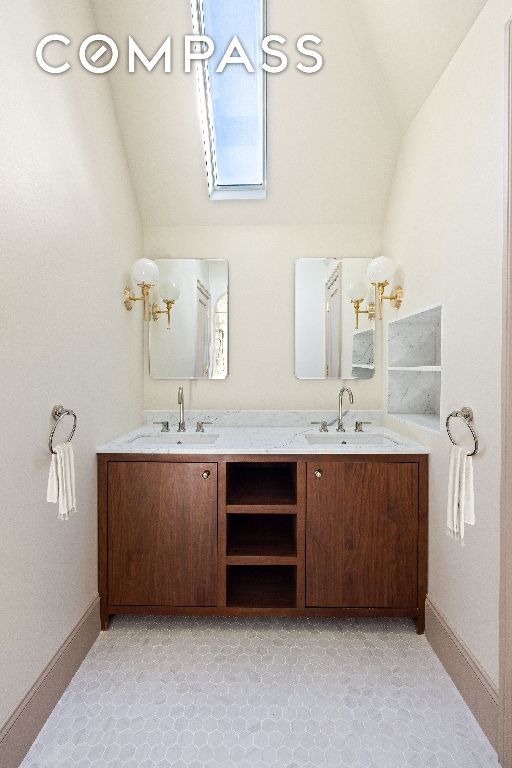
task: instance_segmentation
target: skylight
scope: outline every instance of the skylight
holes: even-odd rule
[[[263,198],[266,194],[266,151],[265,74],[262,68],[263,56],[261,42],[265,35],[265,0],[192,0],[197,33],[211,38],[215,44],[215,53],[200,65],[200,97],[210,199]],[[243,63],[228,63],[221,73],[216,71],[235,34],[252,65],[254,72],[249,72]],[[231,59],[242,62],[243,58],[235,48]]]

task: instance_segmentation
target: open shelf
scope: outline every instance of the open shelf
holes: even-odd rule
[[[296,567],[276,565],[270,566],[262,565],[258,566],[248,565],[228,565],[227,570],[227,607],[288,608],[296,607]]]
[[[421,414],[399,413],[389,413],[388,415],[399,420],[437,432],[440,432],[440,418],[439,414]]]
[[[296,557],[297,552],[296,539],[296,517],[285,514],[227,514],[227,543],[226,552],[227,556],[240,557]]]
[[[440,430],[440,408],[441,370],[417,371],[411,368],[404,370],[388,370],[388,415],[402,419],[419,426],[427,426],[432,429]]]
[[[232,462],[227,465],[227,499],[228,511],[236,511],[228,507],[236,507],[253,506],[255,512],[257,507],[278,505],[286,507],[294,506],[297,502],[296,483],[296,464],[287,462],[274,462],[270,463],[260,462]],[[287,513],[292,510],[282,510]]]

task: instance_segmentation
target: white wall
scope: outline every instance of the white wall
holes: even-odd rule
[[[503,236],[504,102],[504,26],[512,11],[510,0],[490,0],[408,131],[400,155],[384,232],[384,251],[403,266],[405,296],[404,311],[410,313],[441,302],[443,306],[442,362],[443,368],[441,411],[443,420],[450,411],[465,405],[473,407],[481,451],[475,460],[476,527],[467,529],[467,545],[463,548],[445,535],[447,472],[450,443],[443,427],[440,434],[410,427],[407,432],[431,448],[429,594],[494,681],[498,680],[498,635],[500,444],[501,280]],[[389,426],[399,426],[395,419],[389,418]]]
[[[0,144],[0,259],[2,282],[0,353],[1,368],[0,441],[0,724],[10,715],[97,593],[97,542],[95,446],[140,423],[142,406],[142,322],[140,305],[127,314],[120,296],[130,262],[141,255],[141,228],[106,82],[80,71],[58,77],[47,75],[34,64],[35,42],[50,32],[61,31],[78,41],[95,30],[87,2],[80,0],[11,0],[0,25],[0,46],[2,50]],[[61,402],[77,411],[78,425],[74,441],[77,470],[78,514],[67,522],[58,522],[56,506],[45,503],[49,461],[48,443],[52,405]]]

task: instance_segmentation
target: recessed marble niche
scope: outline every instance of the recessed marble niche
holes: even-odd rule
[[[388,413],[404,420],[439,431],[440,427],[440,404],[442,371],[441,362],[441,307],[440,306],[388,323]]]

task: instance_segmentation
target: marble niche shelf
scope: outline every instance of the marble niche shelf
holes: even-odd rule
[[[388,366],[388,371],[441,371],[441,366]]]
[[[440,306],[388,323],[388,414],[399,420],[440,432],[440,403],[442,372],[441,357],[441,307]]]

